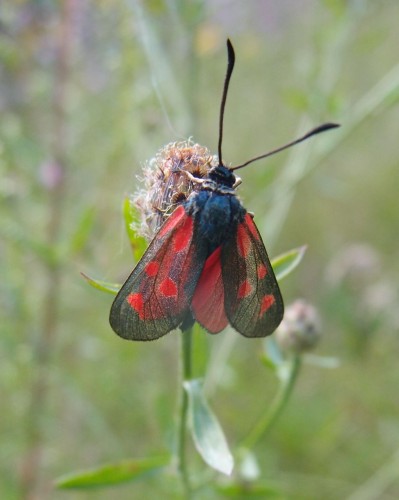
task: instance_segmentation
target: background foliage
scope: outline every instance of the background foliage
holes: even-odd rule
[[[317,306],[323,319],[324,340],[317,353],[340,358],[340,367],[331,371],[305,365],[287,410],[257,452],[264,479],[278,485],[284,497],[301,498],[393,499],[399,497],[398,353],[397,144],[399,69],[397,54],[397,24],[399,5],[396,1],[218,1],[26,1],[2,4],[0,26],[0,174],[0,277],[1,310],[0,381],[2,404],[0,462],[0,498],[109,498],[109,492],[71,493],[53,491],[52,480],[68,471],[128,457],[143,457],[168,451],[173,438],[178,352],[176,333],[150,344],[129,343],[115,337],[107,323],[111,297],[91,289],[79,276],[81,270],[106,281],[121,282],[133,265],[121,217],[122,197],[136,189],[141,165],[167,142],[192,136],[200,143],[216,149],[218,109],[225,66],[225,39],[229,35],[237,51],[237,64],[227,105],[224,150],[225,160],[236,164],[290,140],[314,124],[333,120],[342,123],[342,129],[242,171],[243,184],[239,192],[248,210],[253,211],[271,256],[306,243],[309,248],[301,267],[282,284],[286,303],[303,296]],[[227,331],[216,338],[207,336],[205,356],[211,357],[207,381],[210,398],[231,443],[239,443],[276,390],[276,379],[267,376],[259,360],[260,344]],[[136,498],[165,491],[165,479],[150,478],[118,488],[118,498]]]

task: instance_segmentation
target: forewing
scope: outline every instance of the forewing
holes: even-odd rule
[[[243,221],[238,225],[234,237],[223,246],[222,253],[222,270],[225,293],[225,310],[230,323],[238,332],[247,337],[263,337],[273,333],[283,318],[284,309],[283,302],[279,288],[263,242],[251,216],[247,213]]]
[[[205,251],[200,241],[194,241],[195,230],[193,217],[187,215],[184,207],[180,205],[172,214],[158,232],[140,261],[118,293],[112,305],[110,315],[110,324],[114,331],[123,338],[134,340],[152,340],[160,337],[179,326],[189,311],[189,305],[205,261]]]

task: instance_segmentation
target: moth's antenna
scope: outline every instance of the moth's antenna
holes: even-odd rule
[[[223,89],[222,99],[221,101],[219,121],[219,129],[218,152],[218,157],[219,165],[223,164],[222,163],[222,151],[223,129],[224,113],[226,101],[229,85],[230,80],[233,70],[235,62],[235,53],[232,45],[229,39],[227,39],[227,45],[228,61],[226,74]]]
[[[331,123],[325,123],[311,130],[303,136],[283,146],[273,150],[265,154],[255,157],[240,165],[235,167],[229,168],[229,170],[233,171],[244,167],[251,163],[275,154],[297,144],[308,139],[309,138],[322,132],[339,127],[339,124]]]

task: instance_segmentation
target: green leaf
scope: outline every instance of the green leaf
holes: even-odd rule
[[[303,246],[287,252],[273,259],[271,263],[277,279],[279,281],[285,277],[295,269],[301,261],[305,253],[307,247]]]
[[[106,464],[98,467],[64,475],[57,479],[55,482],[56,487],[62,489],[74,489],[91,488],[117,485],[117,484],[138,479],[144,475],[157,470],[168,465],[170,461],[170,457],[155,457],[139,460],[125,460],[115,463]]]
[[[114,284],[99,280],[94,279],[85,274],[86,273],[81,272],[82,277],[93,287],[99,290],[116,295],[122,286],[119,284]]]
[[[196,449],[207,464],[214,469],[227,475],[230,475],[233,469],[233,457],[228,446],[227,442],[220,424],[216,417],[209,407],[204,396],[202,389],[202,382],[198,379],[189,380],[184,382],[184,387],[188,394],[189,398],[189,418],[192,435]]]
[[[123,204],[123,215],[125,224],[125,228],[128,236],[132,251],[135,262],[139,261],[144,253],[147,247],[147,242],[145,238],[137,233],[135,227],[139,219],[138,215],[137,210],[132,203],[130,199],[126,197]]]

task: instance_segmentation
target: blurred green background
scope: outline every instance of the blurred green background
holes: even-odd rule
[[[268,438],[255,449],[264,479],[278,486],[284,499],[395,499],[399,497],[398,224],[399,2],[391,1],[209,1],[38,1],[17,0],[0,7],[0,200],[0,298],[1,302],[0,385],[2,408],[0,422],[0,498],[88,498],[176,498],[159,476],[111,490],[75,493],[53,491],[52,482],[60,474],[106,462],[167,452],[172,442],[177,395],[178,333],[149,344],[130,343],[115,336],[107,323],[112,297],[90,288],[80,276],[80,270],[105,281],[122,282],[134,265],[120,214],[123,198],[137,189],[141,166],[166,143],[190,137],[216,152],[218,112],[226,62],[225,39],[231,37],[237,58],[225,116],[224,159],[235,165],[284,143],[323,121],[339,121],[343,128],[318,137],[297,148],[242,170],[240,195],[247,209],[253,212],[271,256],[307,243],[308,249],[302,265],[281,284],[286,304],[301,296],[315,305],[321,314],[324,338],[315,352],[340,359],[340,367],[328,370],[305,364],[286,411]],[[276,379],[258,361],[262,342],[246,340],[230,329],[216,337],[206,336],[212,372],[212,404],[233,447],[243,438],[276,392]],[[219,356],[228,337],[235,338],[227,356]],[[211,490],[202,492],[199,498],[217,498]]]

